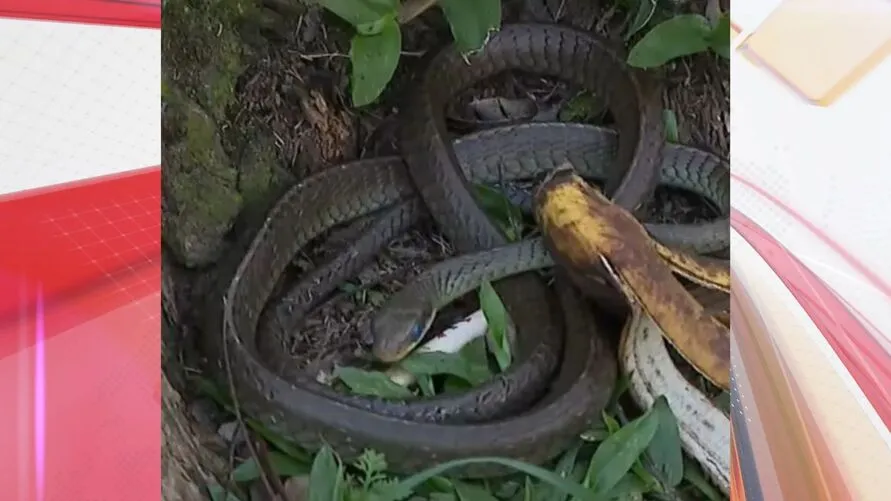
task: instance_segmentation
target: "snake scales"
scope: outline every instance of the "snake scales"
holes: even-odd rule
[[[596,331],[597,320],[569,286],[559,280],[555,298],[538,276],[526,273],[494,284],[518,330],[516,361],[510,370],[467,394],[400,403],[340,395],[304,375],[284,377],[259,354],[260,320],[277,280],[299,249],[329,228],[367,214],[380,214],[375,224],[387,231],[365,234],[360,242],[377,242],[429,214],[466,260],[488,259],[486,252],[508,242],[476,204],[463,171],[478,181],[528,176],[568,158],[578,165],[589,165],[617,204],[637,211],[660,180],[702,193],[727,211],[727,171],[719,160],[703,152],[681,147],[663,147],[660,108],[652,87],[625,66],[621,56],[596,37],[564,27],[548,25],[510,25],[493,35],[483,50],[466,58],[447,48],[432,63],[418,91],[404,109],[403,157],[371,159],[333,167],[294,186],[273,208],[222,293],[210,299],[204,347],[210,373],[225,379],[229,371],[243,411],[305,447],[317,448],[323,441],[347,457],[370,447],[387,455],[392,470],[408,472],[450,459],[473,456],[507,456],[539,464],[557,455],[598,417],[610,394],[616,377],[616,353]],[[520,70],[564,79],[606,97],[619,135],[601,129],[553,124],[526,126],[537,138],[517,140],[523,127],[480,134],[453,149],[442,118],[441,105],[458,91],[505,70]],[[726,219],[697,227],[649,226],[648,230],[665,243],[694,247],[720,246],[728,237]],[[365,255],[343,258],[342,271],[319,270],[329,287],[337,274],[358,268]],[[497,475],[505,471],[494,465],[473,465],[458,473],[467,476]],[[578,130],[589,136],[580,143],[594,146],[583,155],[570,139]],[[513,150],[519,152],[512,162],[496,156]]]

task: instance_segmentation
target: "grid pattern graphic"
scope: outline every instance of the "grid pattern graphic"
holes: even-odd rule
[[[157,499],[160,474],[160,371],[160,1],[93,0],[32,2],[11,0],[0,6],[0,45],[17,49],[0,56],[0,161],[5,167],[0,177],[0,232],[7,240],[0,247],[0,392],[9,404],[0,415],[0,492],[17,501]]]
[[[3,46],[16,48],[5,51],[0,61],[0,157],[4,170],[0,180],[0,194],[8,193],[126,171],[160,164],[160,30],[154,30],[0,18]],[[158,103],[151,106],[144,106],[148,102]]]

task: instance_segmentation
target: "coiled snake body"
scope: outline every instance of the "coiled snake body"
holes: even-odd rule
[[[303,446],[316,449],[323,441],[345,456],[354,456],[369,447],[385,454],[393,471],[409,472],[450,459],[477,456],[505,456],[541,464],[563,451],[600,416],[616,378],[616,352],[591,328],[598,323],[569,286],[558,284],[556,300],[537,276],[524,273],[494,284],[518,330],[516,361],[510,370],[466,394],[409,402],[387,402],[338,394],[304,375],[283,376],[259,355],[257,326],[277,280],[299,249],[329,228],[367,214],[380,213],[379,223],[388,230],[360,241],[376,243],[428,214],[463,255],[463,263],[482,271],[476,274],[454,273],[451,283],[505,275],[491,272],[492,249],[508,242],[476,204],[463,171],[479,182],[531,176],[568,158],[576,165],[589,165],[591,177],[603,179],[615,202],[631,210],[639,209],[659,181],[699,192],[728,211],[727,168],[719,159],[696,149],[663,146],[660,107],[650,86],[625,66],[622,58],[596,37],[564,27],[547,25],[510,25],[493,35],[483,50],[465,58],[449,48],[433,61],[419,91],[406,106],[402,142],[403,156],[365,160],[333,167],[294,186],[273,208],[220,296],[211,298],[204,347],[210,372],[224,379],[231,372],[239,403],[247,414]],[[619,135],[600,128],[542,123],[481,133],[452,148],[440,107],[456,92],[504,70],[519,70],[566,79],[607,98]],[[648,226],[663,243],[713,250],[728,238],[726,220],[697,226]],[[340,271],[358,269],[372,247],[343,258],[338,271],[322,270],[315,275],[331,284]],[[495,465],[474,465],[457,472],[466,476],[489,476],[505,472]],[[513,261],[514,271],[528,269]]]

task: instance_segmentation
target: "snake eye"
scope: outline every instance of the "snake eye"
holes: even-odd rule
[[[410,336],[412,341],[419,341],[424,335],[426,331],[425,325],[420,323],[415,323],[412,327],[410,332]]]

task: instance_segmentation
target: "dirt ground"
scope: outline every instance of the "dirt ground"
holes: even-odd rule
[[[352,159],[397,153],[394,141],[400,99],[422,71],[426,54],[449,40],[448,27],[437,13],[424,14],[405,29],[400,67],[378,104],[358,112],[350,106],[348,87],[348,31],[332,16],[280,0],[261,2],[240,0],[209,5],[187,0],[165,3],[164,68],[164,179],[165,315],[169,321],[164,347],[165,395],[164,453],[175,459],[165,469],[165,499],[201,499],[193,486],[223,473],[226,461],[212,451],[224,450],[211,425],[190,406],[188,347],[201,321],[201,299],[215,286],[216,264],[239,252],[233,242],[244,241],[280,193],[295,181],[331,165]],[[418,228],[391,243],[375,263],[308,316],[297,335],[286,336],[285,350],[294,356],[295,363],[314,373],[328,369],[334,361],[360,354],[363,344],[361,324],[386,296],[429,264],[452,254],[447,243],[428,228]],[[675,63],[664,75],[664,106],[677,114],[679,142],[729,156],[729,65],[708,53]],[[566,103],[574,95],[558,82],[512,76],[498,78],[461,96],[448,112],[458,131],[475,125],[473,103],[489,96],[519,100],[531,96],[540,110]],[[660,191],[649,209],[655,220],[688,222],[712,216],[711,211],[692,196]],[[290,278],[318,264],[348,242],[350,235],[335,235],[295,259]],[[592,30],[613,38],[621,15],[608,9],[593,16]],[[505,20],[520,17],[519,2],[506,2]],[[474,306],[466,303],[455,315]]]

